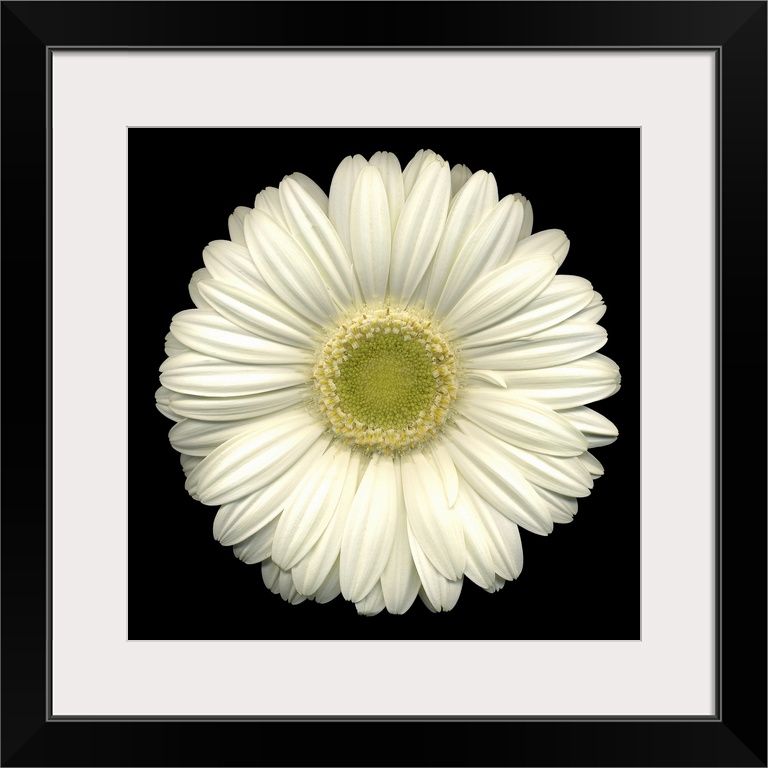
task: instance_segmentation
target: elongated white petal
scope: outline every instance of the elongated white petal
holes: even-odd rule
[[[524,206],[524,219],[520,234],[520,240],[531,236],[533,225],[533,213],[531,203],[523,196],[521,196]]]
[[[610,444],[616,440],[618,435],[618,428],[605,417],[595,411],[584,406],[559,411],[560,415],[571,423],[577,429],[583,433],[590,449]]]
[[[246,331],[212,310],[202,310],[194,309],[181,312],[174,316],[171,329],[177,338],[192,349],[202,354],[234,362],[259,365],[312,364],[312,355],[305,349],[259,337]]]
[[[203,268],[197,270],[193,273],[188,287],[191,299],[198,309],[210,309],[210,305],[201,294],[198,285],[200,281],[210,277],[210,274],[207,269]]]
[[[328,213],[328,206],[329,202],[328,197],[319,185],[310,178],[304,174],[299,172],[295,172],[285,177],[286,178],[296,182],[311,196],[321,209],[326,216]]]
[[[164,349],[165,353],[168,357],[190,350],[187,346],[183,344],[169,331],[166,335]]]
[[[323,604],[331,601],[341,594],[340,579],[339,575],[340,571],[339,559],[337,558],[322,583],[313,596],[315,600],[318,604]],[[294,577],[294,581],[296,584],[295,569],[291,572]]]
[[[534,401],[520,398],[512,390],[495,387],[472,386],[467,388],[461,402],[461,414],[489,433],[516,446],[547,454],[563,456],[577,456],[587,449],[587,442],[582,433],[567,420],[551,409]]]
[[[249,429],[255,424],[260,423],[255,419],[247,419],[239,421],[221,422],[200,421],[193,419],[187,418],[175,425],[169,432],[169,439],[173,448],[181,453],[193,456],[206,456],[218,446]]]
[[[342,593],[346,599],[355,602],[362,600],[379,580],[391,553],[397,522],[397,492],[394,462],[377,454],[371,458],[355,495],[346,523],[341,547],[340,574]]]
[[[573,316],[572,319],[587,322],[592,322],[596,323],[600,321],[604,315],[607,309],[603,301],[602,295],[595,291],[592,295],[590,303]]]
[[[444,230],[429,273],[428,286],[425,295],[425,308],[428,312],[436,307],[448,276],[458,255],[477,227],[498,202],[498,187],[494,176],[484,171],[477,171],[463,186],[451,203]]]
[[[445,162],[442,157],[431,150],[419,150],[407,164],[403,170],[403,180],[405,197],[406,201],[412,192],[416,182],[431,164],[436,162],[443,163]]]
[[[222,505],[216,515],[213,526],[213,536],[223,545],[231,545],[243,540],[263,527],[281,513],[289,496],[295,489],[297,484],[312,468],[317,460],[328,447],[330,441],[326,438],[321,438],[315,443],[290,467],[270,484],[239,499]]]
[[[361,170],[356,182],[351,202],[350,217],[350,236],[353,261],[364,300],[374,304],[383,300],[386,294],[389,271],[391,248],[390,212],[387,194],[381,174],[375,166],[369,165]]]
[[[233,549],[233,554],[239,559],[247,564],[256,564],[270,557],[274,537],[278,522],[278,518],[274,518],[257,531],[242,541],[234,544]]]
[[[450,172],[447,163],[438,161],[432,163],[419,176],[403,207],[393,238],[390,274],[390,297],[395,303],[406,304],[418,286],[434,255],[445,224],[450,198]]]
[[[171,391],[162,386],[156,391],[155,397],[157,409],[167,418],[173,421],[178,422],[182,420],[183,416],[177,413],[170,408],[170,399]]]
[[[473,175],[471,170],[465,165],[459,164],[451,167],[451,195],[453,199]]]
[[[424,591],[433,609],[437,611],[449,611],[455,606],[460,595],[463,582],[463,575],[453,579],[446,578],[436,567],[421,547],[409,522],[408,531],[412,555]]]
[[[346,156],[340,164],[334,174],[330,187],[328,215],[331,222],[338,233],[347,252],[351,254],[350,225],[350,212],[353,193],[358,174],[367,163],[361,155]]]
[[[491,384],[496,387],[507,388],[506,379],[498,372],[486,369],[476,369],[472,368],[466,372],[467,378]]]
[[[410,608],[417,596],[420,586],[420,582],[412,556],[408,537],[406,508],[403,496],[402,479],[399,462],[396,462],[396,474],[398,498],[397,520],[395,534],[391,553],[381,577],[381,586],[383,596],[388,612],[395,614],[403,614]]]
[[[228,422],[262,416],[292,406],[301,404],[307,387],[291,387],[257,394],[234,397],[207,397],[176,393],[172,393],[169,404],[174,413],[181,417],[206,421]]]
[[[304,384],[308,378],[304,366],[264,366],[242,365],[216,359],[189,350],[170,357],[162,364],[160,380],[165,387],[176,392],[194,395],[221,397],[248,395]]]
[[[251,209],[244,206],[238,206],[228,220],[228,227],[230,236],[230,240],[234,243],[242,246],[246,245],[244,234],[243,225],[245,217],[247,216]]]
[[[571,521],[578,510],[578,500],[571,496],[560,494],[538,486],[538,492],[541,497],[548,505],[554,522],[566,523]]]
[[[304,594],[313,594],[321,589],[333,568],[338,569],[338,560],[347,519],[358,487],[358,479],[361,463],[360,452],[352,452],[342,492],[332,519],[308,554],[295,565],[292,571],[297,588]],[[337,572],[337,582],[339,577]]]
[[[280,568],[274,564],[271,560],[268,559],[263,561],[262,566],[262,578],[265,585],[269,590],[275,594],[279,593],[279,586]]]
[[[222,281],[206,281],[199,283],[199,290],[207,302],[218,314],[252,334],[277,342],[304,348],[314,349],[317,345],[314,335],[315,329],[306,319],[295,313],[269,292],[255,287],[247,290]]]
[[[198,495],[203,504],[216,505],[233,501],[269,484],[296,462],[320,436],[323,430],[322,425],[302,410],[274,413],[259,420],[263,423],[252,427],[249,431],[230,440],[211,452],[195,471]]]
[[[295,605],[305,601],[306,597],[298,593],[292,581],[290,572],[285,572],[277,566],[270,560],[264,560],[262,563],[262,576],[265,584],[273,594],[279,594],[283,600]]]
[[[604,468],[602,464],[594,455],[587,451],[579,457],[581,463],[587,472],[595,479],[601,477],[604,473]]]
[[[564,321],[581,310],[589,303],[594,292],[590,283],[582,278],[565,275],[555,275],[549,285],[525,307],[502,323],[497,323],[485,329],[469,335],[463,340],[462,349],[490,346],[534,334]]]
[[[518,525],[500,512],[485,499],[468,483],[462,480],[460,487],[460,497],[471,505],[484,532],[495,572],[506,580],[512,580],[518,578],[523,566],[523,554]]]
[[[245,233],[249,251],[258,271],[274,293],[290,307],[319,325],[323,326],[335,320],[338,313],[338,305],[315,264],[305,250],[290,233],[280,227],[269,216],[254,208],[245,223]]]
[[[620,387],[620,376],[618,367],[613,361],[599,353],[594,353],[586,357],[568,364],[546,368],[518,371],[508,371],[503,373],[508,388],[515,391],[520,397],[535,400],[557,410],[575,407],[606,398],[616,393]]]
[[[516,260],[493,271],[479,278],[472,288],[444,319],[443,327],[454,330],[457,336],[466,336],[503,321],[513,315],[542,292],[553,278],[558,266],[551,256],[535,256],[525,259]]]
[[[386,191],[389,211],[391,235],[393,234],[404,203],[404,194],[403,177],[399,160],[394,154],[387,152],[377,152],[371,158],[369,163],[378,169],[382,178]]]
[[[456,467],[445,448],[439,442],[432,442],[429,452],[425,454],[437,470],[443,484],[443,488],[449,507],[452,507],[455,503],[457,498],[459,481]]]
[[[566,364],[584,357],[603,347],[607,341],[607,333],[603,327],[593,324],[570,322],[566,321],[529,337],[510,340],[489,346],[479,347],[467,350],[465,354],[469,365],[498,371],[513,370],[524,370]]]
[[[185,454],[180,454],[180,462],[184,473],[187,478],[191,473],[202,460],[202,457],[196,456],[189,456]]]
[[[523,206],[509,196],[499,201],[472,233],[455,259],[436,304],[436,314],[445,315],[453,309],[478,278],[505,264],[517,241],[523,218]]]
[[[350,306],[360,295],[353,268],[352,259],[326,214],[309,193],[297,181],[287,177],[280,185],[279,192],[281,201],[290,232],[312,259],[333,295],[346,306]]]
[[[562,265],[570,246],[570,242],[562,230],[550,229],[536,233],[519,241],[511,255],[510,260],[524,259],[536,255],[550,255],[556,260],[558,267]]]
[[[486,433],[478,438],[477,429],[464,419],[458,420],[463,428],[461,433],[446,433],[445,445],[461,476],[484,498],[494,507],[519,525],[536,534],[549,534],[552,529],[551,519],[535,490],[523,476],[503,449],[498,445],[499,441]]]
[[[207,269],[213,279],[235,285],[247,290],[254,288],[264,289],[266,286],[262,278],[259,274],[251,258],[247,247],[223,240],[210,242],[203,252],[203,259]]]
[[[465,575],[471,580],[483,588],[487,588],[495,581],[495,572],[493,560],[486,530],[473,505],[466,494],[461,494],[457,502],[456,507],[462,525],[467,555],[465,570]]]
[[[254,204],[254,209],[262,212],[270,217],[276,223],[284,229],[288,229],[288,225],[283,211],[278,190],[273,187],[266,188],[256,196]]]
[[[366,616],[374,616],[381,612],[385,607],[385,600],[382,589],[381,584],[377,583],[367,595],[361,600],[355,603],[358,614]]]
[[[438,473],[420,452],[414,452],[401,458],[401,466],[404,497],[409,525],[421,548],[438,571],[449,580],[455,580],[462,574],[466,560],[466,554],[461,523],[456,511],[448,506],[441,479]]]
[[[273,547],[272,560],[284,569],[290,569],[307,554],[326,528],[334,514],[341,495],[350,462],[351,452],[347,450],[329,450],[318,459],[316,463],[300,482],[289,498],[281,515]]]

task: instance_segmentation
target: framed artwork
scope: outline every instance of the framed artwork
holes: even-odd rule
[[[745,427],[763,421],[764,366],[733,366],[736,328],[750,328],[750,349],[765,349],[765,3],[411,3],[305,3],[8,3],[3,3],[4,227],[6,286],[46,285],[45,299],[18,305],[36,329],[9,322],[5,336],[7,360],[30,359],[29,340],[45,337],[45,366],[32,379],[39,423],[30,429],[27,408],[6,406],[6,434],[21,435],[21,447],[7,451],[3,549],[3,755],[7,765],[179,765],[252,763],[255,737],[263,764],[359,764],[358,738],[376,741],[373,763],[545,765],[765,765],[765,500],[745,478],[762,476],[764,452],[749,448]],[[211,479],[194,468],[222,443],[211,443],[180,465],[178,432],[155,406],[166,333],[179,312],[207,306],[194,281],[216,282],[202,253],[209,243],[233,238],[229,215],[293,173],[328,193],[344,157],[390,151],[403,169],[422,151],[433,151],[452,167],[492,173],[499,199],[519,192],[533,207],[532,231],[563,230],[571,245],[557,273],[586,279],[605,306],[606,345],[595,348],[621,369],[621,388],[586,402],[619,428],[616,443],[595,447],[591,494],[578,492],[578,513],[543,537],[521,527],[524,567],[498,591],[483,589],[475,568],[436,614],[417,596],[400,616],[384,605],[351,600],[343,577],[335,600],[301,600],[259,566],[238,560],[215,518],[226,497],[209,493]],[[330,18],[353,10],[356,33],[330,30]],[[202,504],[187,493],[184,472],[206,484]],[[170,400],[171,417],[211,405]],[[417,726],[419,754],[405,754],[400,743]],[[31,464],[45,464],[45,483],[27,481]],[[737,682],[746,678],[763,691],[745,699]],[[735,275],[745,253],[752,253],[750,279]],[[457,437],[441,424],[440,438],[451,448]],[[743,584],[750,584],[751,610],[742,610]],[[457,376],[473,376],[467,353]],[[759,413],[735,413],[746,398]],[[288,286],[277,270],[272,286]]]

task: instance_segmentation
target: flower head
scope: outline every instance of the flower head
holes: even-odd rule
[[[328,601],[341,594],[365,614],[406,612],[419,595],[430,610],[450,610],[456,604],[465,577],[492,593],[521,574],[522,554],[519,527],[546,536],[556,523],[569,522],[603,468],[588,450],[614,441],[615,425],[585,405],[612,395],[619,389],[619,367],[596,351],[606,343],[603,299],[583,278],[557,274],[570,244],[560,229],[532,234],[532,205],[518,193],[500,199],[493,174],[450,165],[432,151],[419,151],[403,171],[395,155],[380,151],[369,160],[348,156],[336,170],[328,196],[309,178],[297,172],[258,194],[253,208],[239,208],[229,217],[230,241],[212,241],[203,252],[204,267],[193,274],[189,289],[195,307],[173,316],[156,398],[159,410],[174,422],[169,441],[180,452],[188,492],[204,504],[219,506],[213,535],[246,563],[261,563],[265,585],[291,603]]]

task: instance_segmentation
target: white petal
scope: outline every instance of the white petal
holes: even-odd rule
[[[520,447],[553,455],[568,456],[577,456],[587,449],[586,439],[569,421],[552,410],[533,401],[520,398],[511,390],[494,387],[471,386],[467,388],[461,403],[462,415],[496,437]]]
[[[327,575],[320,586],[314,594],[315,601],[319,604],[323,604],[331,601],[341,594],[340,579],[339,575],[340,571],[339,559],[337,558]],[[295,573],[295,568],[293,572],[294,578],[294,582],[296,582]]]
[[[526,480],[503,449],[499,445],[499,441],[489,434],[480,432],[464,419],[460,419],[462,432],[451,431],[449,437],[445,442],[446,448],[454,461],[461,476],[484,498],[494,507],[519,525],[537,534],[549,534],[552,529],[552,522],[548,512],[532,485]]]
[[[599,325],[566,321],[529,337],[510,340],[489,346],[474,348],[465,352],[468,365],[500,371],[509,370],[524,370],[565,364],[584,357],[603,347],[607,341],[607,332]]]
[[[202,460],[202,457],[184,455],[186,454],[180,454],[180,461],[185,477],[188,477],[189,475]]]
[[[347,307],[359,296],[359,288],[356,281],[352,260],[341,239],[325,213],[309,193],[297,182],[290,178],[286,178],[280,183],[279,193],[285,215],[290,231],[314,262],[334,296]]]
[[[265,365],[303,364],[310,366],[313,358],[308,351],[294,346],[262,338],[244,330],[212,310],[202,310],[194,309],[181,312],[175,315],[171,327],[172,332],[180,341],[199,353],[238,363]]]
[[[465,575],[482,588],[487,588],[494,582],[495,572],[493,560],[485,528],[467,494],[461,494],[457,502],[456,507],[462,525],[467,553],[467,558],[465,568]]]
[[[249,251],[258,271],[274,293],[291,308],[321,326],[335,320],[338,313],[337,303],[325,283],[317,267],[307,253],[290,233],[280,227],[266,214],[254,209],[245,221],[245,233]]]
[[[254,287],[247,290],[222,281],[206,280],[199,283],[199,290],[210,306],[223,317],[247,331],[258,336],[277,342],[315,350],[314,328],[306,319],[293,312],[270,292]]]
[[[533,225],[533,213],[530,201],[526,200],[524,196],[520,196],[524,204],[524,219],[520,234],[520,240],[531,236]]]
[[[463,574],[455,579],[448,579],[437,570],[420,546],[409,522],[408,527],[409,539],[414,562],[425,593],[433,609],[440,611],[450,611],[458,601],[463,583]]]
[[[367,163],[361,155],[348,156],[341,162],[334,174],[330,188],[328,216],[331,222],[341,238],[347,253],[351,253],[350,226],[350,209],[354,187],[359,173]]]
[[[516,579],[520,575],[523,565],[523,550],[518,526],[504,514],[500,512],[479,495],[468,483],[462,481],[459,495],[471,504],[484,531],[496,574],[501,576],[508,580]]]
[[[292,406],[301,404],[306,391],[305,386],[280,389],[268,392],[236,397],[209,397],[172,393],[170,403],[173,412],[179,416],[204,421],[233,421],[262,416]]]
[[[601,295],[597,292],[593,292],[590,302],[586,307],[574,315],[572,319],[587,322],[599,322],[605,314],[607,308],[604,303]]]
[[[256,564],[270,557],[274,537],[278,522],[278,518],[273,518],[257,531],[242,541],[233,545],[233,554],[239,559],[247,564]]]
[[[265,560],[262,564],[262,576],[265,586],[276,595],[279,591],[279,585],[280,569],[270,560]]]
[[[243,225],[245,218],[251,210],[249,207],[242,206],[238,206],[228,220],[228,227],[231,241],[236,244],[242,246],[246,245],[244,234]]]
[[[297,605],[306,600],[306,597],[300,594],[297,590],[292,578],[290,571],[281,570],[279,578],[279,593],[282,599],[293,605]]]
[[[538,492],[541,497],[548,505],[554,522],[570,522],[578,510],[578,499],[539,487]]]
[[[297,461],[322,434],[324,426],[302,410],[289,410],[255,420],[261,422],[246,432],[228,441],[211,452],[195,471],[198,494],[203,504],[216,505],[236,500],[271,483]]]
[[[390,296],[395,303],[405,304],[414,292],[432,260],[445,224],[450,198],[450,172],[447,163],[437,161],[430,164],[418,178],[411,194],[407,197],[394,234],[392,249],[390,275]]]
[[[247,395],[306,384],[307,374],[303,366],[295,367],[286,365],[266,366],[242,365],[215,359],[189,350],[170,357],[161,366],[160,382],[167,388],[176,392],[195,395],[221,397]]]
[[[175,425],[169,432],[169,439],[173,448],[181,453],[193,456],[206,456],[218,446],[249,429],[259,422],[255,419],[247,419],[239,421],[221,422],[200,421],[187,418]]]
[[[182,419],[182,417],[174,413],[168,406],[161,403],[156,403],[156,407],[161,414],[167,418],[173,421],[178,422]]]
[[[391,235],[389,205],[383,179],[376,167],[370,165],[363,168],[358,176],[351,201],[350,220],[350,233],[353,261],[365,301],[372,303],[383,301],[386,293],[389,271],[391,248]]]
[[[520,240],[511,255],[510,261],[527,258],[536,255],[550,255],[557,261],[558,267],[562,264],[569,250],[570,243],[563,230],[552,229],[542,231]]]
[[[560,411],[560,415],[569,421],[574,427],[582,432],[588,442],[588,447],[592,448],[612,444],[618,436],[618,428],[605,417],[595,411],[583,406]]]
[[[387,196],[390,219],[391,234],[393,234],[404,203],[404,194],[403,177],[398,159],[394,154],[387,152],[377,152],[371,158],[369,163],[378,169],[383,180]]]
[[[504,586],[506,582],[502,577],[497,576],[493,585],[484,591],[491,593],[495,593],[501,590]]]
[[[549,256],[538,256],[514,261],[483,276],[477,281],[445,318],[443,327],[451,329],[459,336],[465,336],[501,322],[513,315],[542,292],[553,278],[557,268],[556,262]]]
[[[546,368],[520,371],[510,371],[503,374],[509,389],[513,390],[521,397],[535,400],[557,410],[575,407],[606,398],[616,393],[620,387],[620,376],[618,367],[613,361],[599,353],[594,353],[584,358],[568,364]]]
[[[300,482],[289,498],[281,515],[273,548],[272,559],[283,569],[290,569],[306,555],[319,538],[333,517],[342,492],[350,463],[351,451],[345,449],[337,450],[331,449],[321,456],[316,463]]]
[[[166,335],[164,349],[165,353],[168,357],[190,350],[187,346],[183,344],[169,331]]]
[[[471,170],[466,165],[460,164],[452,166],[451,171],[451,195],[453,199],[467,182],[468,182],[472,175]]]
[[[215,539],[228,546],[243,540],[260,529],[280,514],[289,496],[295,489],[297,484],[312,468],[317,460],[327,448],[330,441],[326,438],[321,438],[306,451],[295,463],[270,484],[235,501],[222,505],[216,515],[213,525],[213,534]]]
[[[262,289],[266,287],[251,258],[247,247],[223,240],[210,242],[203,252],[203,259],[207,269],[213,279],[228,283],[249,291],[253,287]]]
[[[368,616],[378,615],[385,607],[385,601],[382,589],[381,584],[377,583],[369,593],[361,600],[356,602],[356,607],[358,614]]]
[[[254,208],[266,214],[284,229],[288,229],[288,225],[283,211],[278,190],[273,187],[268,187],[258,194],[255,199]],[[246,236],[246,245],[247,243],[247,234]]]
[[[523,220],[523,206],[509,196],[501,200],[487,215],[471,235],[457,256],[448,275],[442,292],[437,295],[436,310],[437,315],[446,315],[462,298],[478,278],[505,264],[517,240]]]
[[[207,269],[203,268],[197,270],[193,273],[188,287],[191,299],[197,308],[202,309],[209,309],[210,306],[200,293],[198,285],[200,281],[210,277],[210,274]]]
[[[404,614],[410,607],[418,594],[420,582],[411,553],[407,528],[407,515],[403,496],[402,479],[399,463],[396,463],[396,477],[398,489],[398,504],[396,529],[391,553],[381,577],[381,583],[382,592],[388,612],[395,614]]]
[[[338,561],[344,530],[351,506],[357,490],[361,459],[360,452],[352,452],[343,490],[332,519],[308,554],[295,565],[292,571],[297,588],[304,594],[313,594],[321,589],[328,577]]]
[[[371,459],[359,485],[346,522],[341,549],[340,574],[342,593],[346,599],[355,602],[362,600],[379,580],[391,553],[397,521],[397,487],[393,461],[375,454]]]
[[[579,457],[582,465],[594,479],[601,477],[604,473],[604,468],[601,462],[593,455],[589,452],[585,452]]]
[[[409,197],[414,187],[417,180],[432,163],[436,162],[443,163],[444,161],[442,157],[431,150],[419,150],[412,159],[408,162],[403,171],[403,179],[405,199]]]
[[[542,293],[517,313],[505,321],[468,336],[462,342],[463,349],[493,345],[517,338],[529,336],[564,321],[581,310],[589,303],[594,292],[590,283],[582,278],[566,275],[556,275]]]
[[[315,201],[324,213],[327,217],[329,200],[327,195],[318,184],[301,172],[296,172],[285,177],[294,181],[300,185]]]
[[[425,294],[425,308],[429,311],[436,307],[452,267],[458,255],[477,227],[498,202],[498,189],[494,175],[480,170],[470,178],[457,196],[452,200],[445,227],[430,270],[427,290]]]
[[[429,453],[425,454],[437,470],[442,481],[444,491],[449,507],[451,507],[455,504],[458,493],[458,474],[455,465],[444,447],[437,442],[433,442],[430,448]]]
[[[467,379],[476,379],[483,382],[491,384],[498,387],[505,388],[507,387],[506,381],[502,375],[495,371],[484,369],[473,369],[468,370],[466,373]]]
[[[456,511],[448,506],[441,479],[438,473],[420,452],[413,452],[400,459],[404,497],[409,525],[421,548],[437,570],[449,580],[456,580],[463,572],[466,560],[466,553],[461,522]]]

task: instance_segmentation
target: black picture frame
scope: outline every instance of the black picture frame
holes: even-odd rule
[[[766,591],[765,446],[752,444],[765,425],[766,203],[766,2],[651,2],[355,3],[337,7],[330,3],[86,2],[2,2],[2,237],[6,311],[2,340],[5,366],[3,408],[5,438],[2,525],[2,765],[390,765],[529,765],[766,766]],[[719,178],[717,345],[717,426],[718,621],[716,715],[710,718],[404,719],[362,718],[248,721],[51,718],[48,678],[50,670],[50,462],[51,344],[50,305],[50,72],[52,51],[62,49],[256,47],[292,47],[460,49],[485,48],[705,49],[716,52],[718,64]],[[343,11],[347,26],[329,23]],[[395,22],[388,27],[377,23],[385,13]],[[44,466],[46,483],[35,478]]]

